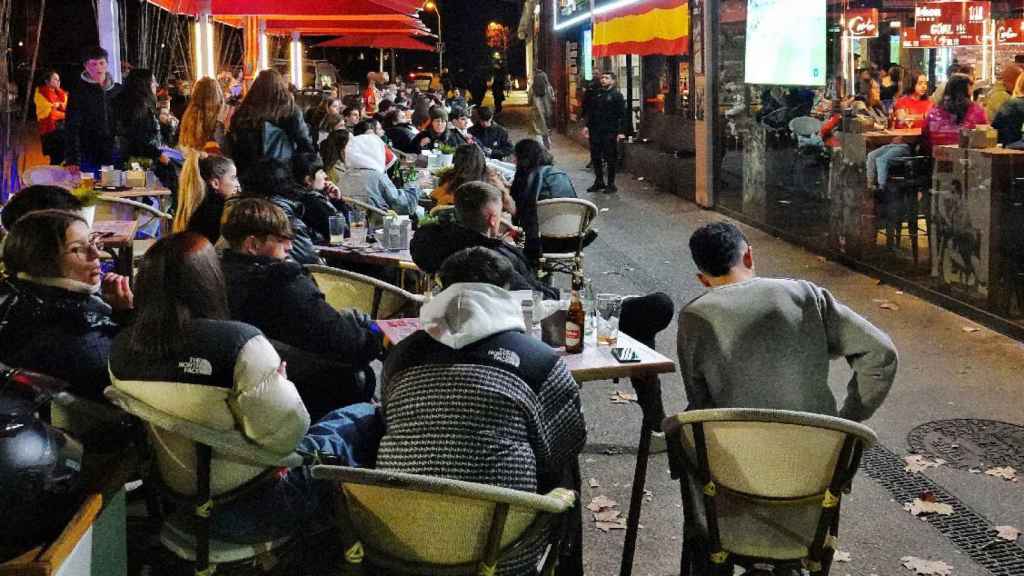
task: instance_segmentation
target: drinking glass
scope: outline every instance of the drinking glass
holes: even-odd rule
[[[345,217],[342,215],[334,215],[329,217],[329,231],[330,237],[328,242],[332,245],[338,245],[343,243],[345,230]]]
[[[616,346],[619,328],[619,320],[621,312],[622,296],[615,294],[604,293],[596,295],[596,304],[598,313],[597,322],[597,339],[598,345]]]
[[[352,209],[349,214],[350,230],[350,242],[354,245],[366,245],[367,225],[366,215],[360,210]]]

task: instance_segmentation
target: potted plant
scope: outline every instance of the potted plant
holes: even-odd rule
[[[91,185],[79,183],[72,191],[72,194],[81,202],[83,207],[81,211],[82,216],[87,222],[90,228],[93,224],[95,216],[95,209],[100,197],[100,192]]]
[[[442,166],[451,166],[453,163],[453,156],[455,151],[455,147],[445,144],[438,144],[437,149],[440,154],[441,158],[441,162],[440,162]]]

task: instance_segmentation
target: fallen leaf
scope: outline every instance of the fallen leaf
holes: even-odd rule
[[[931,467],[938,467],[947,462],[942,459],[928,460],[924,455],[912,454],[904,457],[903,459],[906,464],[905,469],[906,472],[914,473],[921,472]]]
[[[1015,542],[1021,534],[1020,530],[1012,526],[1005,525],[1003,526],[995,526],[994,529],[997,533],[997,537],[1008,541]]]
[[[1009,481],[1016,481],[1016,470],[1012,467],[1006,466],[1004,467],[996,467],[985,470],[985,474],[1003,479]]]
[[[631,402],[637,402],[638,398],[636,394],[623,392],[617,390],[609,397],[613,404],[627,404]]]
[[[591,500],[591,502],[585,507],[592,512],[599,512],[602,510],[618,506],[617,502],[603,495],[599,495]]]
[[[589,487],[592,488],[599,488],[600,484],[596,478],[590,478],[589,481]]]
[[[879,304],[879,308],[894,311],[900,310],[900,307],[896,304],[892,302],[886,302]]]
[[[968,471],[969,473],[974,474],[980,474],[982,471],[980,469],[976,468],[970,468]]]
[[[833,562],[851,562],[851,554],[848,552],[836,550],[833,555]]]
[[[980,328],[979,328],[972,326],[962,326],[962,331],[966,333],[975,333],[980,331]]]
[[[600,512],[593,513],[594,520],[600,522],[617,522],[620,516],[620,512],[616,510],[607,509]]]
[[[952,572],[953,567],[942,561],[932,561],[912,556],[908,556],[900,558],[904,567],[908,569],[913,570],[916,574],[926,576],[949,576]]]
[[[601,207],[600,212],[608,212],[609,210],[609,208],[602,208]]]
[[[929,514],[933,513],[941,515],[949,515],[953,514],[953,509],[951,505],[943,503],[926,501],[916,497],[913,502],[904,504],[904,509],[915,516],[919,516],[923,514]]]
[[[626,526],[624,522],[595,522],[595,527],[604,532],[608,532],[610,530],[625,530]]]

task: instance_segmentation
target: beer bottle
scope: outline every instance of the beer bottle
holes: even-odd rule
[[[585,326],[586,319],[581,294],[583,287],[583,277],[581,272],[577,271],[573,274],[572,283],[572,294],[565,325],[565,353],[574,354],[583,353]]]

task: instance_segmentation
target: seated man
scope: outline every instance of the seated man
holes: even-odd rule
[[[221,254],[222,267],[228,289],[229,305],[232,319],[254,325],[271,340],[288,365],[288,373],[314,421],[335,408],[369,400],[375,390],[375,376],[369,364],[382,355],[382,337],[370,318],[354,310],[337,311],[330,306],[308,272],[300,264],[287,259],[292,231],[284,211],[267,199],[247,198],[233,202],[220,231],[230,247]]]
[[[489,159],[503,160],[513,153],[513,147],[506,129],[493,120],[494,112],[490,107],[481,106],[476,111],[478,121],[468,129],[469,134],[473,136],[477,143],[481,147]]]
[[[526,333],[519,302],[507,292],[513,273],[512,265],[496,251],[480,247],[464,249],[448,258],[440,270],[444,290],[421,308],[420,318],[423,329],[402,340],[389,354],[383,370],[382,405],[386,430],[378,451],[377,467],[386,470],[431,475],[533,492],[545,493],[565,483],[566,469],[574,466],[585,441],[586,432],[578,386],[558,352]],[[537,565],[546,545],[542,542],[522,546],[498,566],[501,573],[524,574]]]
[[[731,223],[715,222],[698,229],[688,243],[699,272],[698,280],[711,290],[688,304],[679,315],[678,355],[690,409],[738,407],[794,410],[831,415],[857,421],[868,419],[885,399],[897,370],[897,353],[890,338],[869,322],[836,300],[828,291],[806,281],[755,277],[752,249],[741,231]],[[840,409],[828,385],[829,360],[843,355],[855,371]]]
[[[455,218],[421,226],[411,240],[410,249],[413,260],[419,268],[428,274],[436,273],[449,256],[467,247],[483,247],[491,249],[505,257],[512,265],[511,290],[537,290],[544,294],[544,299],[558,299],[559,290],[540,282],[523,251],[504,240],[501,235],[502,194],[498,189],[486,183],[475,181],[461,185],[455,192]],[[623,302],[620,321],[620,330],[654,349],[656,334],[669,325],[674,315],[674,304],[666,294],[658,292],[647,295],[627,298]],[[632,378],[647,425],[658,431],[665,414],[662,405],[659,378],[655,375],[645,375]],[[663,435],[656,436],[655,451],[664,451]]]

